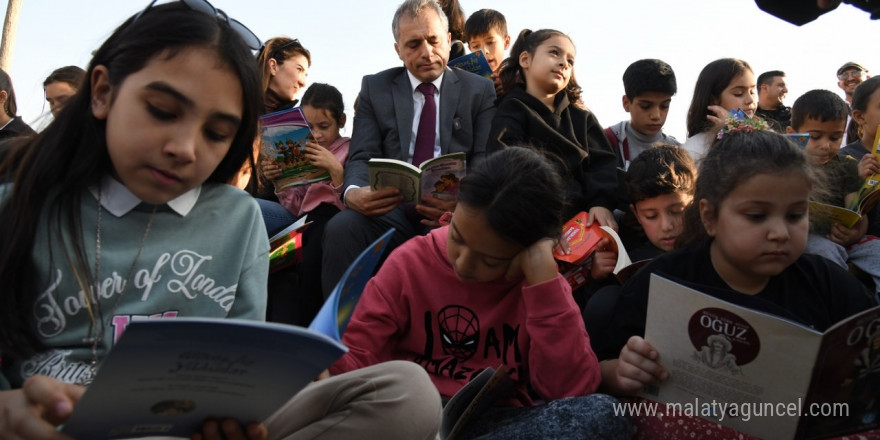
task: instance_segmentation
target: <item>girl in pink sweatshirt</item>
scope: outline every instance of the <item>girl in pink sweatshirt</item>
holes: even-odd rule
[[[504,366],[516,383],[516,391],[468,426],[464,438],[621,438],[629,435],[629,421],[613,414],[614,398],[594,393],[601,381],[598,364],[569,285],[558,272],[552,250],[560,233],[565,202],[558,169],[540,154],[528,149],[513,147],[499,151],[471,167],[468,176],[462,180],[456,209],[443,226],[422,237],[413,238],[392,252],[375,277],[368,283],[342,340],[351,350],[330,369],[336,374],[394,359],[416,362],[426,370],[445,401],[483,369]]]

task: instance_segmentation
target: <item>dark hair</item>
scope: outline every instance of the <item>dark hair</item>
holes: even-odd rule
[[[696,82],[692,99],[686,118],[687,136],[690,137],[707,130],[712,126],[712,122],[707,119],[709,113],[708,107],[714,101],[720,101],[721,94],[734,79],[747,71],[753,71],[748,63],[742,60],[731,58],[722,58],[714,61],[705,66],[700,73]]]
[[[631,162],[626,174],[627,186],[630,201],[633,203],[667,194],[682,193],[693,195],[697,176],[695,163],[687,151],[676,145],[668,143],[658,143],[642,152]]]
[[[675,75],[670,65],[663,61],[658,59],[642,59],[630,64],[624,72],[622,77],[626,96],[631,101],[636,97],[647,92],[657,92],[672,95],[677,94],[677,85]]]
[[[308,105],[315,108],[329,111],[331,115],[340,127],[343,125],[344,108],[344,104],[342,95],[338,89],[331,85],[323,83],[313,83],[306,91],[303,95],[301,105]]]
[[[686,209],[684,215],[684,230],[676,241],[676,248],[700,241],[709,239],[700,215],[700,202],[705,200],[717,216],[721,204],[737,186],[748,179],[761,174],[793,174],[803,178],[813,187],[819,186],[815,170],[810,165],[802,149],[784,135],[768,130],[761,131],[728,133],[710,147],[706,156],[701,159],[693,202]]]
[[[826,90],[817,89],[808,91],[796,99],[791,109],[791,125],[794,130],[798,131],[808,118],[817,120],[821,122],[832,121],[841,121],[845,123],[850,112],[849,107],[845,101],[838,95],[830,91]]]
[[[257,62],[261,70],[261,76],[262,88],[264,91],[268,90],[271,77],[269,65],[269,59],[275,59],[278,65],[282,65],[288,59],[296,55],[301,55],[306,58],[307,62],[311,65],[311,56],[309,51],[297,40],[286,37],[278,37],[267,40],[257,55]]]
[[[75,89],[79,89],[80,88],[85,77],[85,70],[84,70],[78,66],[72,65],[61,67],[56,69],[44,80],[43,85],[44,88],[50,84],[56,82],[63,82],[68,84]]]
[[[878,88],[880,88],[880,76],[876,76],[868,79],[859,84],[854,91],[852,101],[852,110],[866,111],[871,97]]]
[[[3,164],[0,174],[15,172],[14,184],[0,210],[0,289],[5,299],[0,314],[0,352],[14,356],[28,354],[45,348],[35,329],[32,309],[36,294],[36,270],[32,257],[38,223],[44,218],[48,219],[46,229],[52,242],[62,242],[61,231],[65,229],[71,238],[73,270],[86,275],[93,286],[92,275],[82,242],[81,197],[86,187],[99,184],[101,177],[113,172],[106,141],[106,121],[95,118],[91,110],[91,83],[85,80],[82,87],[47,128],[24,145],[15,149]],[[111,88],[119,89],[128,76],[141,70],[152,60],[172,58],[193,47],[207,48],[216,52],[219,62],[238,77],[242,91],[242,118],[228,152],[207,180],[211,182],[225,183],[238,172],[247,160],[254,167],[252,154],[262,103],[259,74],[251,51],[239,35],[221,18],[192,10],[180,1],[156,5],[140,15],[131,17],[115,30],[94,54],[87,71],[87,79],[99,65],[107,68]],[[62,244],[62,252],[68,252],[68,245]]]
[[[505,16],[499,11],[492,9],[482,9],[475,12],[468,17],[464,26],[464,40],[467,41],[474,37],[490,33],[493,29],[498,31],[502,37],[508,36],[507,25]]]
[[[772,85],[774,78],[778,76],[785,77],[785,72],[778,70],[775,70],[762,73],[757,77],[756,84],[759,90],[761,85],[765,84]]]
[[[570,39],[567,35],[559,31],[551,29],[543,29],[536,31],[524,28],[520,33],[511,48],[509,57],[504,60],[501,65],[499,75],[503,90],[512,90],[516,84],[525,84],[525,76],[522,67],[519,62],[520,55],[524,52],[534,56],[536,49],[546,40],[555,36],[561,36]],[[584,107],[581,98],[582,88],[577,84],[573,68],[568,84],[564,90],[571,104],[577,107]]]
[[[464,37],[465,18],[465,14],[458,0],[437,0],[447,18],[448,22],[448,30],[451,35],[452,40],[457,40],[462,41]]]
[[[3,106],[4,112],[9,116],[14,118],[17,114],[17,104],[14,90],[11,79],[7,72],[0,68],[0,91],[4,91],[7,92],[7,98]]]
[[[558,169],[546,156],[532,149],[521,147],[508,147],[489,155],[469,168],[468,174],[461,181],[458,197],[460,203],[482,211],[491,227],[501,236],[526,247],[543,238],[559,236],[561,232],[562,216],[565,200],[563,185]]]

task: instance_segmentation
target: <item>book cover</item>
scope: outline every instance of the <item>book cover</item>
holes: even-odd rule
[[[710,411],[697,411],[693,414],[757,437],[766,438],[823,438],[833,434],[851,433],[876,428],[879,409],[866,399],[862,389],[855,386],[855,381],[865,370],[859,360],[865,350],[872,349],[880,320],[880,307],[875,307],[843,320],[822,333],[774,313],[771,307],[764,309],[744,305],[749,302],[756,304],[761,299],[732,292],[712,292],[708,294],[653,273],[650,284],[645,340],[657,349],[671,378],[657,386],[646,387],[641,397],[682,407],[717,402]],[[855,417],[851,410],[846,418],[805,417],[812,403],[845,404],[850,408],[862,408]],[[767,405],[796,405],[798,411],[788,412],[786,417],[745,417],[745,411],[766,411]],[[871,379],[862,379],[862,385],[880,379],[878,370]],[[870,392],[876,397],[876,388]]]
[[[329,336],[341,343],[341,338],[364,288],[374,272],[395,230],[391,228],[362,252],[344,274],[340,282],[336,285],[320,310],[308,328]]]
[[[456,198],[461,179],[466,175],[466,153],[460,152],[440,156],[425,161],[418,167],[404,161],[394,159],[378,158],[370,159],[368,164],[370,180],[370,187],[375,190],[394,186],[400,190],[404,204],[417,204],[426,197],[430,197],[440,200],[448,201]]]
[[[358,256],[346,272],[308,329],[284,324],[232,319],[187,318],[135,320],[130,324],[101,365],[97,375],[61,429],[64,434],[80,439],[114,439],[155,436],[188,438],[199,430],[207,418],[234,418],[246,424],[265,420],[347,351],[340,338],[366,283],[393,233],[392,228]]]
[[[303,216],[297,221],[270,238],[269,273],[272,274],[302,261],[303,255],[303,234],[311,223],[306,221],[307,216]]]
[[[482,50],[478,50],[449,61],[448,66],[458,68],[491,79],[493,76],[493,72],[489,64],[484,55]]]
[[[603,238],[609,238],[610,244],[610,250],[616,251],[618,256],[616,265],[612,273],[616,274],[632,263],[618,235],[613,229],[606,226],[600,226],[598,222],[593,222],[590,226],[586,226],[589,215],[586,211],[581,211],[563,225],[561,239],[567,241],[571,253],[565,254],[559,251],[558,246],[554,251],[554,256],[558,262],[559,270],[574,290],[587,283],[590,277],[590,271],[592,264],[592,257],[597,248],[599,242]]]
[[[811,221],[817,221],[829,225],[836,223],[840,223],[846,227],[851,228],[861,219],[862,215],[847,208],[837,206],[814,201],[809,201],[809,213]]]
[[[268,114],[261,117],[261,134],[262,148],[265,155],[276,163],[281,169],[281,174],[274,183],[277,190],[305,185],[331,179],[328,171],[314,166],[309,163],[302,151],[306,143],[314,140],[309,125],[299,107],[284,110]]]
[[[455,440],[468,425],[496,401],[508,398],[513,392],[515,388],[515,382],[510,378],[509,373],[503,364],[496,368],[487,368],[474,377],[451,398],[444,407],[440,430],[440,438],[444,440]]]
[[[791,140],[802,149],[806,149],[810,137],[809,133],[786,133],[785,136]]]
[[[73,413],[62,429],[62,433],[78,439],[110,439],[153,436],[188,437],[200,430],[205,419],[232,417],[246,423],[262,421],[283,405],[346,351],[345,347],[327,336],[298,327],[280,324],[228,319],[175,318],[132,321],[101,366],[96,378],[76,405]]]
[[[865,179],[865,181],[857,193],[855,198],[851,201],[847,208],[853,211],[863,214],[871,210],[876,203],[880,193],[880,174],[874,174]],[[879,125],[871,148],[871,153],[880,161],[880,127]]]

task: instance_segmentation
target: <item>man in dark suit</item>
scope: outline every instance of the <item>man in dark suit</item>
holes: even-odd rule
[[[428,114],[435,114],[433,157],[454,152],[467,152],[469,164],[484,154],[491,122],[494,115],[494,87],[491,80],[462,70],[447,67],[451,38],[446,17],[435,0],[405,0],[395,14],[392,24],[396,50],[404,65],[364,77],[356,108],[348,162],[345,166],[344,202],[348,208],[335,215],[326,227],[324,238],[324,256],[322,264],[322,284],[326,297],[358,253],[391,227],[397,228],[389,247],[395,247],[407,239],[436,227],[441,214],[454,209],[454,202],[445,204],[425,198],[414,210],[407,211],[400,203],[402,198],[397,189],[370,190],[367,161],[372,158],[393,158],[413,163],[418,129],[424,108],[429,108]],[[426,96],[419,84],[433,83],[433,97]]]

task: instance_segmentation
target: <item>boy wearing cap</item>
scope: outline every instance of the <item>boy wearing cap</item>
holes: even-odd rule
[[[851,106],[854,91],[857,86],[870,77],[868,74],[868,69],[858,63],[850,61],[841,66],[837,71],[838,85],[844,92],[846,102]],[[857,124],[853,123],[850,115],[847,121],[846,132],[842,144],[845,145],[859,139],[857,132]]]

